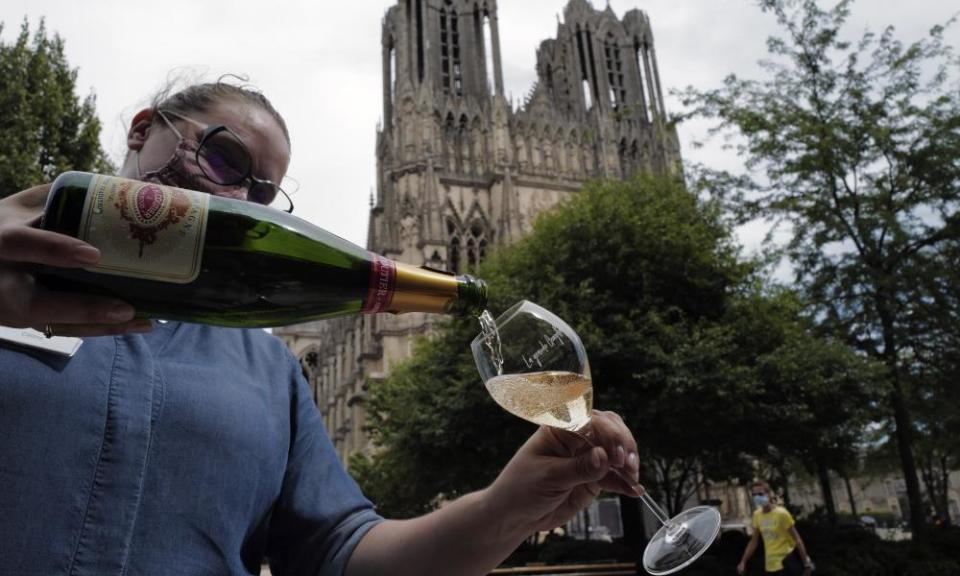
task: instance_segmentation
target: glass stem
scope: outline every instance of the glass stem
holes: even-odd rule
[[[662,525],[671,526],[670,520],[668,516],[656,502],[653,498],[651,498],[646,490],[641,487],[642,492],[639,498],[657,518]]]
[[[671,528],[673,525],[665,511],[660,507],[643,486],[633,479],[621,468],[611,466],[611,470],[615,472],[628,486],[632,487],[639,496],[638,497],[647,507],[651,511],[661,524]],[[572,431],[593,448],[599,445],[594,441],[594,434],[592,426],[588,425],[579,430]]]

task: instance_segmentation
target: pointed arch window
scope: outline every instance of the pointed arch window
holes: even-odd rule
[[[492,233],[482,218],[478,217],[462,229],[453,218],[447,220],[448,248],[447,269],[451,272],[458,273],[471,270],[485,260],[492,242]]]
[[[300,360],[301,370],[310,387],[314,402],[317,403],[318,399],[318,381],[320,380],[318,372],[319,360],[319,356],[317,350],[309,350]]]
[[[445,7],[440,9],[440,38],[441,60],[441,84],[444,94],[449,94],[451,81],[449,72],[450,62],[450,48],[448,15]]]
[[[479,219],[473,221],[467,231],[467,240],[466,253],[468,269],[473,269],[486,258],[488,245],[487,228],[483,222]]]
[[[458,13],[451,9],[448,13],[447,8],[451,3],[447,2],[445,6],[440,9],[440,40],[441,62],[441,84],[444,94],[452,93],[461,97],[463,92],[462,79],[462,69]]]
[[[458,273],[460,272],[462,244],[461,245],[460,231],[457,223],[452,220],[447,220],[448,244],[447,267],[448,272]]]
[[[416,34],[416,52],[417,78],[419,82],[423,82],[425,69],[424,53],[423,14],[422,0],[416,0],[415,8]]]
[[[646,40],[635,39],[634,45],[635,55],[639,73],[641,92],[641,100],[644,110],[644,119],[649,123],[658,113],[658,105],[651,62],[652,62],[650,54],[649,45]]]
[[[445,164],[447,170],[455,170],[457,152],[457,136],[454,116],[449,112],[444,122],[443,146],[442,150]]]
[[[483,31],[482,36],[483,45],[482,56],[484,63],[487,93],[492,93],[494,88],[495,83],[494,76],[495,72],[494,61],[494,45],[492,39],[492,31],[489,12],[485,7],[482,14],[482,27]]]
[[[459,20],[457,12],[455,10],[451,12],[451,24],[452,62],[452,69],[453,87],[455,95],[462,96],[463,92],[461,53],[459,26]]]
[[[580,66],[581,76],[580,74],[582,97],[585,111],[589,111],[592,107],[591,87],[590,85],[588,67],[586,53],[584,46],[583,34],[578,24],[576,32],[576,40]]]
[[[607,38],[604,42],[604,49],[610,100],[611,107],[616,111],[626,100],[626,92],[624,84],[624,78],[623,65],[619,46],[616,39],[613,34],[609,34]]]

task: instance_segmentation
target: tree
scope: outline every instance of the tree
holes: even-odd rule
[[[478,272],[491,284],[491,310],[502,311],[522,297],[538,302],[567,320],[583,338],[589,355],[597,408],[617,410],[640,441],[645,485],[675,514],[706,480],[749,479],[754,475],[747,454],[765,455],[772,440],[764,432],[777,414],[790,413],[807,383],[802,379],[775,381],[772,371],[764,376],[758,368],[783,345],[792,345],[791,332],[800,330],[793,298],[766,295],[756,262],[743,261],[717,206],[700,201],[674,180],[643,178],[628,182],[593,183],[556,210],[541,217],[528,237],[493,254]],[[480,328],[474,319],[449,321],[384,381],[371,383],[369,400],[370,428],[379,450],[369,459],[359,457],[350,465],[361,485],[386,513],[412,515],[430,508],[442,497],[452,497],[487,484],[533,428],[496,407],[481,385],[468,346]],[[793,419],[801,425],[829,426],[836,423],[813,419]],[[798,372],[816,372],[800,358]],[[636,515],[636,503],[621,508]],[[808,403],[804,416],[819,406]],[[778,395],[791,385],[800,389]],[[818,431],[798,431],[810,438]],[[627,518],[625,524],[636,525],[635,518]]]
[[[51,179],[65,170],[89,170],[109,173],[114,170],[99,144],[100,123],[95,113],[95,98],[91,93],[81,103],[75,93],[77,71],[69,66],[64,53],[64,42],[57,34],[50,38],[42,21],[31,39],[29,25],[25,19],[16,42],[9,44],[0,41],[0,107],[4,115],[0,123],[0,198]]]
[[[925,372],[914,376],[924,380],[923,395],[915,400],[918,427],[923,433],[916,445],[920,476],[931,506],[940,522],[952,524],[949,506],[950,473],[960,465],[960,412],[957,408],[960,404],[960,390],[956,389],[960,374],[960,354],[944,352],[932,373]]]
[[[416,516],[435,507],[444,498],[451,499],[489,484],[516,449],[532,431],[532,426],[506,413],[489,399],[470,355],[469,343],[479,330],[479,323],[473,318],[453,320],[442,326],[434,337],[420,340],[409,360],[394,367],[387,379],[371,382],[367,408],[368,426],[372,440],[379,448],[370,458],[359,454],[350,461],[350,470],[365,492],[384,514],[400,518]]]
[[[700,183],[742,209],[743,218],[764,217],[789,226],[792,236],[785,250],[794,265],[798,283],[812,305],[821,329],[842,339],[885,366],[889,391],[887,404],[910,502],[911,522],[916,533],[922,533],[924,517],[914,449],[916,431],[910,409],[911,384],[923,382],[913,377],[927,357],[924,351],[938,335],[958,327],[956,298],[941,272],[952,265],[947,255],[960,237],[960,93],[955,81],[956,62],[943,42],[944,26],[933,27],[928,38],[906,46],[895,39],[892,26],[878,36],[869,32],[853,45],[841,39],[840,33],[852,1],[843,0],[830,10],[822,10],[815,0],[761,0],[761,8],[774,14],[786,36],[767,41],[771,59],[762,63],[767,78],[755,82],[730,75],[721,88],[709,91],[686,90],[683,96],[691,115],[719,120],[716,130],[740,134],[737,149],[746,160],[747,174],[735,175],[705,171]]]
[[[856,510],[849,482],[849,471],[855,466],[864,443],[864,434],[879,392],[874,383],[879,375],[876,364],[867,361],[845,345],[828,339],[815,337],[802,319],[786,324],[783,344],[760,359],[758,368],[763,389],[760,393],[774,398],[759,398],[754,401],[764,412],[764,433],[775,455],[784,455],[800,460],[809,472],[819,480],[829,523],[836,525],[837,516],[829,474],[834,469],[845,479],[852,508]]]
[[[750,379],[744,368],[744,349],[735,331],[724,323],[731,295],[748,280],[755,268],[738,259],[738,249],[717,207],[697,200],[679,181],[648,177],[628,182],[596,182],[538,222],[533,233],[519,243],[497,252],[481,274],[491,282],[492,292],[508,295],[510,302],[522,296],[542,304],[566,320],[581,335],[589,354],[596,407],[619,412],[644,447],[645,484],[674,513],[697,491],[704,468],[716,478],[726,478],[731,470],[741,471],[742,448],[749,434],[742,425]]]
[[[726,312],[728,296],[753,270],[737,260],[737,249],[716,208],[700,202],[676,181],[648,178],[626,183],[595,183],[538,221],[533,232],[515,244],[497,251],[478,272],[491,284],[491,310],[502,311],[521,298],[535,300],[567,320],[582,336],[590,357],[596,407],[618,411],[644,445],[645,481],[674,511],[698,488],[704,467],[719,479],[730,466],[740,471],[741,441],[730,435],[749,436],[738,419],[744,412],[741,394],[750,385],[737,368],[742,354],[735,334],[716,325]],[[389,486],[416,487],[415,503],[395,503],[390,511],[417,512],[435,504],[438,495],[451,496],[486,485],[534,427],[504,412],[489,399],[480,381],[468,349],[480,326],[473,319],[453,321],[420,346],[412,358],[383,381],[370,385],[371,437],[381,448],[369,461],[357,460],[361,486],[392,500]]]

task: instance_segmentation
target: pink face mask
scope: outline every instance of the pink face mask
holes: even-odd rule
[[[168,161],[158,169],[143,172],[140,167],[139,151],[137,155],[137,167],[140,180],[153,182],[170,186],[208,193],[217,196],[243,200],[247,199],[247,188],[243,186],[230,186],[218,184],[209,179],[204,173],[197,162],[197,154],[200,144],[196,139],[183,137],[161,112],[161,117],[178,137],[178,142]]]

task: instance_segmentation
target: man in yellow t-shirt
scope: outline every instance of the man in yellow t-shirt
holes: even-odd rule
[[[804,544],[796,529],[794,519],[784,507],[773,505],[772,492],[768,484],[763,481],[756,481],[751,488],[755,509],[752,522],[753,533],[737,569],[739,574],[744,574],[746,565],[758,546],[760,537],[763,537],[765,556],[765,573],[784,576],[809,576],[813,568],[813,563],[806,551]]]

